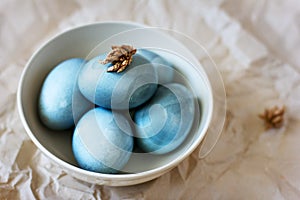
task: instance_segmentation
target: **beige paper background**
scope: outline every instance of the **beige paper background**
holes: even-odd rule
[[[202,0],[152,0],[128,1],[116,0],[87,1],[73,0],[60,1],[10,0],[1,0],[0,5],[0,177],[0,199],[300,199],[300,122],[300,58],[300,2],[296,0]],[[176,168],[156,180],[135,186],[115,188],[95,185],[74,179],[41,153],[29,139],[20,121],[16,106],[16,91],[21,72],[32,53],[46,40],[66,29],[87,23],[107,20],[128,20],[176,30],[186,34],[204,46],[216,62],[224,80],[228,100],[227,119],[221,138],[209,156],[202,160],[198,158],[199,148]],[[286,123],[283,129],[264,131],[262,121],[256,116],[265,108],[276,104],[287,106]],[[199,57],[200,62],[206,62],[204,58]]]

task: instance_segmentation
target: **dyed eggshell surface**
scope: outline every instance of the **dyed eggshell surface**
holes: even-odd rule
[[[115,173],[119,172],[129,160],[133,146],[133,138],[131,134],[132,131],[129,123],[127,119],[117,113],[113,114],[110,110],[98,107],[85,114],[78,123],[74,132],[72,143],[72,147],[74,155],[80,167],[87,170],[103,173]],[[122,126],[127,130],[121,130],[115,122],[114,117],[119,117],[123,124]]]
[[[173,65],[157,53],[147,49],[138,49],[139,53],[149,60],[151,61],[151,62],[154,66],[157,72],[158,78],[158,83],[161,84],[171,83],[173,80],[175,71]],[[170,55],[171,55],[171,53],[167,53]]]
[[[92,102],[99,106],[110,109],[123,109],[134,108],[144,103],[152,97],[156,90],[158,80],[156,71],[154,67],[148,59],[138,52],[133,57],[131,64],[122,72],[118,73],[114,72],[107,72],[108,67],[113,65],[110,63],[103,65],[98,61],[104,60],[107,54],[103,54],[92,59],[83,67],[79,75],[78,82],[80,90],[84,96]]]
[[[162,154],[170,152],[179,146],[184,140],[188,134],[193,124],[195,113],[195,100],[191,92],[183,85],[175,83],[174,83],[159,86],[156,92],[149,102],[144,106],[135,111],[134,119],[136,126],[135,135],[138,146],[146,152],[157,154]]]
[[[78,58],[74,58],[63,61],[59,64],[49,73],[45,79],[41,88],[38,105],[38,110],[40,118],[44,125],[51,129],[56,130],[63,130],[68,129],[74,126],[74,123],[76,123],[84,113],[93,107],[93,104],[84,97],[79,90],[77,83],[78,72],[80,71],[81,66],[85,64],[85,60]]]

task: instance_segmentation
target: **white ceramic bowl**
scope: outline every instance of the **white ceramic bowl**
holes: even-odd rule
[[[176,40],[168,35],[158,30],[139,24],[128,22],[107,22],[103,23],[97,23],[81,26],[64,32],[51,39],[36,51],[28,62],[23,72],[19,85],[17,99],[18,107],[20,116],[27,133],[35,144],[40,150],[64,169],[68,173],[82,180],[89,182],[103,185],[118,186],[132,185],[148,181],[158,177],[175,167],[184,159],[191,154],[200,143],[204,137],[211,121],[213,106],[213,100],[211,87],[206,74],[192,53]],[[100,53],[107,52],[112,44],[131,44],[137,48],[144,47],[157,48],[176,52],[191,64],[183,69],[178,69],[189,82],[196,96],[200,101],[200,110],[201,118],[200,122],[194,125],[192,130],[182,145],[174,151],[165,155],[156,156],[149,154],[136,155],[131,158],[124,169],[131,173],[121,174],[103,174],[89,171],[79,168],[72,153],[71,144],[72,131],[66,131],[63,133],[56,133],[44,127],[40,121],[37,110],[37,106],[38,98],[41,86],[45,77],[59,62],[72,57],[90,58]]]

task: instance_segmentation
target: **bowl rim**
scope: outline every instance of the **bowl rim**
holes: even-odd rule
[[[212,120],[213,110],[213,93],[211,85],[208,78],[206,78],[205,83],[207,85],[210,96],[209,106],[207,119],[201,131],[205,133],[199,135],[199,138],[191,144],[189,148],[184,151],[180,156],[168,163],[162,166],[149,170],[141,172],[136,173],[124,174],[107,174],[96,172],[89,171],[73,165],[57,157],[42,145],[31,130],[29,126],[25,117],[22,100],[23,87],[23,83],[27,74],[31,64],[38,55],[42,49],[46,48],[52,41],[57,39],[62,35],[66,34],[75,30],[81,29],[92,26],[107,25],[111,24],[116,25],[120,24],[121,25],[135,26],[137,28],[162,28],[160,27],[151,27],[147,25],[135,22],[122,20],[118,21],[112,21],[108,20],[110,21],[93,22],[66,28],[64,31],[59,32],[45,41],[36,49],[27,62],[23,70],[18,84],[17,97],[17,102],[18,112],[23,126],[27,134],[33,142],[37,147],[44,154],[53,161],[64,168],[76,173],[85,175],[106,181],[129,181],[143,178],[152,176],[154,178],[158,173],[158,177],[163,172],[170,170],[175,167],[181,162],[189,156],[199,145],[203,140],[206,135],[207,131]],[[197,68],[194,69],[198,70]]]

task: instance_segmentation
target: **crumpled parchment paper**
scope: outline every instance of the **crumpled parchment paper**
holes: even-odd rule
[[[195,0],[166,0],[158,1],[152,0],[128,1],[116,0],[89,1],[69,0],[37,1],[1,0],[0,5],[0,168],[0,199],[300,199],[300,193],[300,122],[300,77],[299,73],[300,65],[300,2],[296,0],[256,0],[252,1],[224,0],[201,1]],[[219,141],[207,158],[199,160],[199,148],[176,168],[156,180],[130,187],[111,187],[95,185],[78,180],[67,174],[40,152],[30,140],[22,126],[16,108],[16,91],[21,72],[32,53],[47,39],[68,28],[92,22],[109,20],[128,20],[179,31],[191,37],[205,47],[216,63],[224,80],[227,97],[227,116],[225,126]],[[265,108],[274,105],[286,105],[287,109],[285,125],[280,129],[265,131],[262,122],[257,116]],[[200,62],[206,62],[207,57],[199,57]]]

